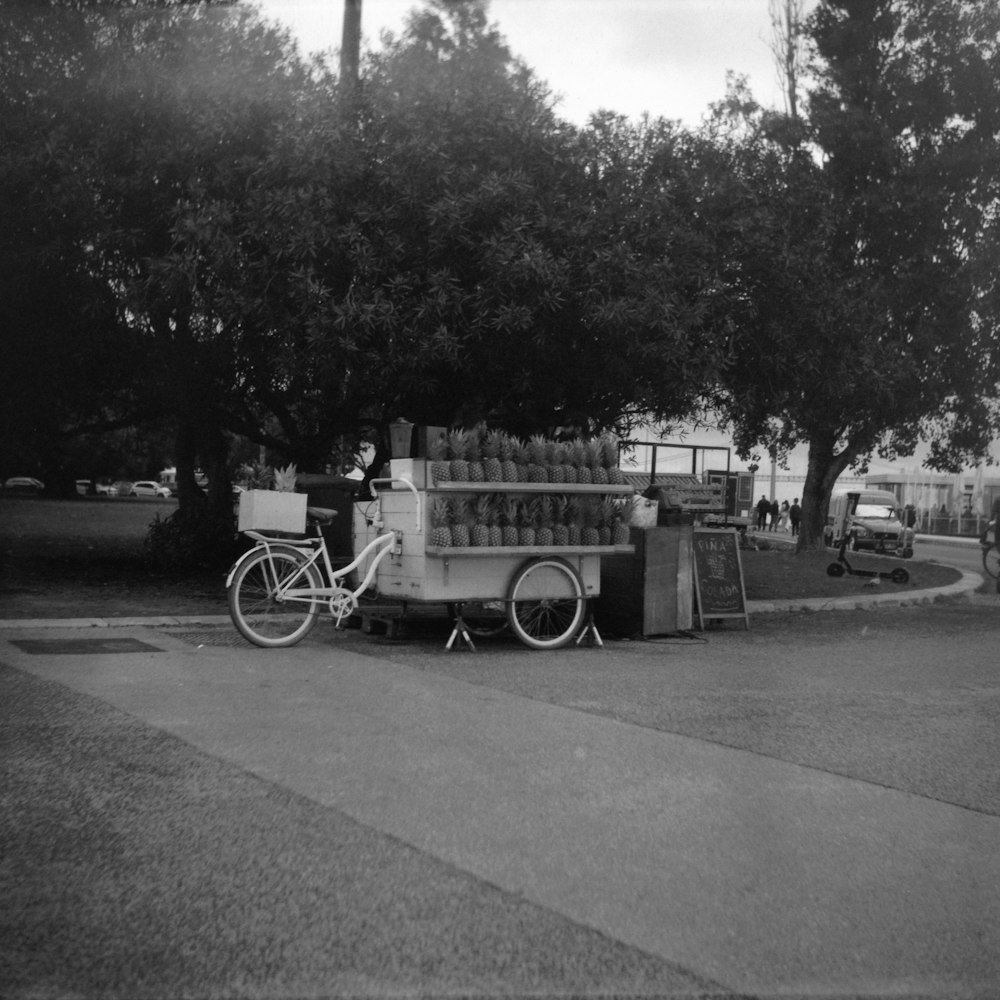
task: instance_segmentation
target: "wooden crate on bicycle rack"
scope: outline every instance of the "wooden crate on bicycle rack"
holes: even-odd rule
[[[259,531],[276,531],[294,533],[304,533],[306,525],[307,495],[302,494],[264,490],[248,490],[239,496],[238,531],[254,530]]]

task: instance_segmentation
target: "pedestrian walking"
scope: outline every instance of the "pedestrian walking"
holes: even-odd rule
[[[766,495],[762,495],[756,506],[757,514],[757,522],[756,527],[761,530],[766,530],[767,524],[767,520],[770,510],[770,504]]]
[[[789,509],[789,518],[791,533],[793,537],[798,536],[802,517],[802,509],[799,503],[799,499],[795,498]]]

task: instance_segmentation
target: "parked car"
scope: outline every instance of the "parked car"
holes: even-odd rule
[[[115,485],[97,481],[94,488],[97,495],[102,496],[118,496],[118,489]],[[78,479],[76,483],[77,494],[85,496],[90,492],[91,480],[87,479]]]
[[[153,481],[138,481],[132,484],[129,495],[134,497],[145,496],[157,498],[168,498],[172,495],[169,487],[161,485]]]
[[[904,529],[900,519],[899,505],[893,493],[874,489],[864,489],[853,493],[845,492],[836,494],[831,498],[825,540],[828,545],[839,547],[846,538],[853,551],[870,550],[877,553],[904,554],[902,550],[905,546]]]
[[[44,483],[33,477],[18,476],[6,479],[3,484],[3,491],[14,493],[39,493],[44,491],[45,487]]]

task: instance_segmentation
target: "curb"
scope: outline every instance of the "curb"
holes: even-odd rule
[[[65,628],[87,628],[148,627],[190,625],[224,625],[233,623],[229,615],[196,615],[192,616],[125,617],[105,618],[92,617],[80,618],[52,619],[0,619],[0,631],[20,629]]]

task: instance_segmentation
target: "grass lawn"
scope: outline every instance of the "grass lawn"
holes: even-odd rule
[[[870,578],[846,575],[839,577],[828,576],[827,567],[838,559],[833,550],[796,555],[791,547],[775,547],[766,550],[741,552],[747,596],[750,600],[778,600],[813,597],[842,597],[870,593]],[[900,585],[886,579],[879,579],[879,592],[904,594],[909,591],[941,587],[958,581],[962,574],[953,568],[917,560],[875,556],[863,553],[848,553],[848,560],[853,569],[887,571],[902,567],[909,573],[909,582]]]
[[[83,497],[68,501],[25,497],[0,497],[0,618],[71,617],[106,617],[227,613],[224,587],[225,569],[180,577],[153,572],[143,562],[143,541],[150,522],[177,509],[174,499]],[[748,600],[774,600],[816,597],[840,597],[868,593],[865,577],[829,577],[825,569],[836,557],[831,551],[796,556],[789,548],[774,546],[762,551],[741,551]],[[931,563],[854,554],[848,557],[855,568],[892,569],[903,565],[910,575],[910,582],[900,585],[884,580],[879,583],[881,592],[896,593],[945,586],[961,578],[957,570]]]

